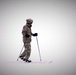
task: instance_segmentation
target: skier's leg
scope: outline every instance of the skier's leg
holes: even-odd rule
[[[21,59],[24,59],[25,55],[26,57],[27,49],[25,48],[25,44],[24,42],[24,47],[25,49],[21,55],[20,56]]]
[[[23,59],[26,54],[26,50],[24,50],[24,52],[19,56],[22,57],[23,57]]]
[[[25,61],[27,62],[31,62],[31,60],[29,60],[29,59],[31,52],[31,47],[30,43],[26,43],[25,46],[26,52]]]
[[[30,56],[31,52],[31,47],[30,43],[26,43],[25,46],[26,54],[25,59],[27,59],[28,60]]]

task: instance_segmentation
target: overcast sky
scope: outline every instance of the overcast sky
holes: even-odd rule
[[[0,0],[0,75],[76,75],[76,64],[75,66],[76,60],[76,22],[76,1],[74,0]],[[20,52],[23,45],[21,31],[22,33],[22,28],[26,23],[26,19],[29,18],[33,19],[32,30],[33,33],[37,32],[38,34],[38,39],[41,55],[42,61],[52,61],[52,63],[50,64],[44,64],[46,63],[40,64],[36,64],[38,63],[32,64],[34,63],[29,64],[25,64],[19,59],[18,63],[16,60],[18,57]],[[37,44],[36,37],[32,37],[31,47],[32,45],[32,50],[30,58],[32,61],[37,62],[39,61],[39,56]]]

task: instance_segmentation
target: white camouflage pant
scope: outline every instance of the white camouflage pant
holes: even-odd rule
[[[24,45],[25,49],[21,55],[23,57],[26,59],[29,59],[31,52],[31,44],[29,43],[24,43]]]

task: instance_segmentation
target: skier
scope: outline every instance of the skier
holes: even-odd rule
[[[34,33],[34,35],[31,31],[31,29],[33,21],[32,19],[26,19],[26,25],[24,25],[22,30],[23,40],[24,45],[25,49],[21,55],[18,57],[22,59],[21,60],[28,62],[33,62],[30,60],[29,59],[31,52],[31,43],[30,45],[31,41],[31,36],[38,36],[38,33]]]

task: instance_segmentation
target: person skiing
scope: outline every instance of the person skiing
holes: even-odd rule
[[[26,25],[24,25],[22,30],[23,40],[25,51],[24,49],[23,53],[18,57],[22,59],[21,60],[28,62],[33,62],[30,60],[29,59],[31,52],[31,43],[30,45],[31,41],[31,36],[38,36],[38,33],[34,33],[34,35],[31,30],[32,25],[33,21],[32,19],[26,19]]]

